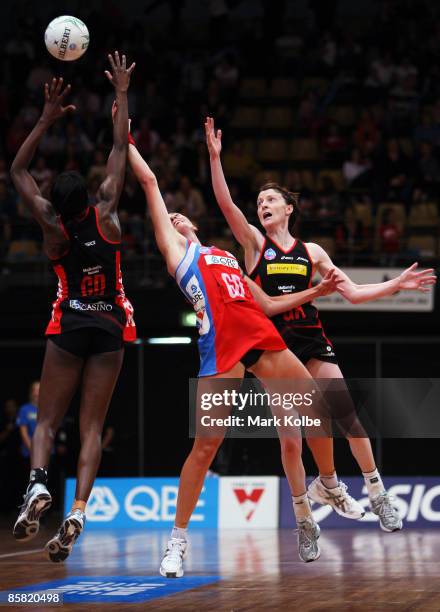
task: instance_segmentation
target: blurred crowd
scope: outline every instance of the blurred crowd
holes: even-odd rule
[[[103,178],[112,137],[110,112],[114,94],[103,75],[107,52],[117,46],[138,62],[128,96],[133,135],[139,149],[157,175],[168,209],[188,215],[200,226],[205,241],[234,250],[233,240],[220,216],[212,194],[203,123],[209,113],[224,132],[224,167],[234,200],[254,220],[257,187],[270,178],[300,193],[301,217],[298,230],[302,238],[321,240],[339,263],[375,262],[392,265],[404,254],[429,258],[438,256],[438,204],[440,193],[440,9],[434,2],[406,0],[376,2],[357,3],[357,14],[345,17],[338,10],[338,1],[310,0],[301,21],[291,16],[288,2],[259,1],[260,11],[246,19],[234,17],[240,0],[206,2],[206,26],[196,33],[187,30],[181,12],[187,2],[152,2],[167,7],[168,21],[152,29],[148,10],[135,19],[111,2],[80,12],[92,35],[92,45],[83,59],[71,65],[54,61],[42,45],[43,18],[17,3],[5,41],[0,89],[0,256],[7,261],[41,257],[41,234],[11,186],[7,168],[40,113],[44,83],[60,71],[72,84],[71,102],[78,108],[66,121],[55,124],[43,139],[30,172],[46,196],[56,172],[74,169],[86,175],[92,203]],[[145,209],[144,196],[129,170],[120,203],[124,258],[148,257],[155,249]],[[268,120],[249,122],[249,108]],[[287,85],[274,93],[274,79]]]

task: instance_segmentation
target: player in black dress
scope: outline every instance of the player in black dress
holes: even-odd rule
[[[304,297],[302,304],[293,309],[274,317],[273,321],[289,348],[304,364],[315,379],[335,379],[346,409],[353,415],[353,409],[332,344],[326,336],[316,308],[311,302],[315,294],[310,282],[316,270],[323,276],[331,269],[335,269],[340,280],[337,289],[345,298],[354,303],[377,299],[403,289],[429,291],[436,280],[432,269],[416,272],[416,263],[396,278],[383,283],[356,286],[343,271],[335,267],[327,253],[317,244],[303,242],[291,235],[289,227],[293,227],[298,211],[298,194],[294,194],[274,183],[263,186],[258,194],[257,203],[258,216],[265,233],[249,224],[241,210],[232,201],[220,161],[221,145],[221,130],[215,131],[213,119],[208,117],[205,124],[207,143],[209,149],[213,189],[218,203],[235,237],[244,249],[246,270],[267,295],[301,292]],[[332,438],[316,437],[307,441],[319,470],[319,475],[308,488],[309,498],[322,504],[330,504],[337,513],[348,518],[359,519],[364,515],[363,507],[348,494],[346,485],[337,479],[334,463]],[[375,463],[370,441],[361,431],[356,437],[346,432],[351,450],[363,473],[372,509],[379,517],[381,528],[388,532],[402,529],[402,522],[383,484]],[[333,405],[332,410],[341,407]]]
[[[115,52],[114,56],[108,55],[112,71],[105,74],[115,89],[118,110],[113,129],[113,147],[107,163],[107,175],[99,190],[96,207],[89,206],[85,180],[76,172],[64,172],[54,180],[50,201],[44,198],[28,169],[39,143],[46,132],[56,120],[75,110],[73,106],[63,106],[64,99],[70,90],[70,85],[64,88],[62,78],[45,85],[45,103],[41,117],[17,153],[11,168],[12,180],[22,200],[42,228],[45,251],[58,278],[58,292],[46,333],[48,338],[42,373],[36,431],[32,439],[30,480],[19,516],[13,529],[16,540],[26,541],[35,536],[39,528],[39,517],[51,506],[51,496],[47,488],[47,468],[55,434],[76,390],[81,382],[80,427],[81,447],[78,462],[75,498],[71,511],[63,521],[56,535],[46,545],[47,554],[53,562],[64,561],[84,527],[86,506],[101,458],[101,435],[107,411],[122,365],[125,342],[136,338],[133,310],[124,293],[120,267],[120,250],[121,232],[117,210],[125,175],[127,150],[128,118],[127,91],[134,63],[127,70],[125,57]]]

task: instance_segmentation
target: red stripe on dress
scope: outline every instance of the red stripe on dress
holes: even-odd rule
[[[303,241],[302,243],[307,254],[311,263],[312,268],[308,286],[308,288],[311,288],[312,284],[312,280],[315,273],[315,266],[313,260],[307,247],[305,243]]]
[[[133,316],[134,312],[133,308],[129,300],[127,299],[123,285],[122,278],[122,274],[120,264],[120,251],[116,251],[115,256],[115,261],[116,267],[115,271],[116,275],[116,290],[117,294],[115,298],[115,303],[124,311],[126,318],[126,322],[123,331],[123,340],[127,342],[133,342],[136,338],[136,327]]]
[[[269,238],[276,247],[286,255],[292,251],[296,246],[298,241],[298,239],[294,238],[294,242],[292,246],[288,249],[286,250],[281,247],[275,240],[269,237]]]
[[[113,241],[107,238],[106,238],[101,229],[99,219],[99,214],[96,206],[93,207],[95,213],[97,230],[102,239],[106,242],[112,244],[120,244],[120,241]]]
[[[57,298],[52,305],[53,306],[51,319],[46,329],[46,335],[59,334],[61,333],[61,325],[62,311],[60,307],[63,300],[65,300],[68,296],[68,285],[67,276],[63,266],[59,264],[53,266],[58,278],[58,285]]]

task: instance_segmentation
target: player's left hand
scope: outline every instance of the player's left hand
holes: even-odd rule
[[[430,268],[421,271],[417,271],[418,263],[414,263],[399,276],[399,290],[417,290],[425,293],[430,291],[432,287],[436,282],[437,278],[434,273],[434,269]]]
[[[58,79],[53,77],[51,84],[45,83],[45,102],[41,118],[51,124],[52,123],[69,112],[75,111],[76,107],[73,105],[63,106],[62,104],[66,95],[70,92],[71,88],[70,84],[63,89],[63,79],[62,77]]]
[[[111,67],[111,72],[107,70],[104,72],[108,79],[113,85],[117,91],[124,92],[128,90],[131,75],[135,67],[135,63],[132,63],[128,69],[126,65],[126,57],[124,53],[121,60],[118,50],[114,52],[114,58],[110,53],[108,57]]]

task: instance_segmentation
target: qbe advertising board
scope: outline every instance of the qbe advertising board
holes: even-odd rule
[[[95,481],[86,509],[87,529],[142,528],[171,528],[174,523],[179,482],[177,478],[100,478]],[[278,527],[279,509],[279,477],[251,477],[237,477],[207,478],[190,523],[190,528],[274,528]],[[66,483],[65,496],[65,513],[69,510],[74,497],[75,479],[68,479]]]
[[[139,528],[159,528],[172,527],[174,523],[178,489],[178,478],[98,478],[95,482],[86,509],[87,529]],[[199,528],[217,528],[218,500],[218,478],[207,478],[191,520],[191,526]],[[65,510],[69,510],[74,497],[75,487],[75,479],[67,479],[65,491]]]

